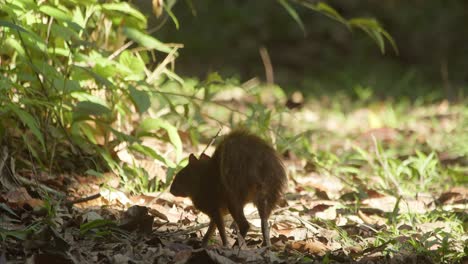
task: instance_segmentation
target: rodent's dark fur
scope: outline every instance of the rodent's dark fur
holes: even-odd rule
[[[227,243],[224,229],[223,216],[229,212],[236,222],[242,236],[244,237],[250,227],[243,213],[243,208],[247,202],[252,202],[257,206],[262,223],[262,231],[265,245],[270,246],[268,220],[271,212],[281,196],[287,179],[285,171],[279,155],[270,145],[260,138],[244,130],[235,130],[224,137],[216,148],[212,158],[203,154],[198,160],[192,153],[189,158],[189,164],[177,174],[171,187],[171,193],[177,196],[190,197],[195,207],[209,216],[211,220],[209,228],[203,239],[202,245],[206,246],[217,225],[223,242],[226,247]]]

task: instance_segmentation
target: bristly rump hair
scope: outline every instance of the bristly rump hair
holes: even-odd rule
[[[218,167],[220,179],[223,186],[231,199],[241,205],[251,201],[258,207],[260,204],[264,204],[266,214],[269,215],[277,203],[283,192],[287,179],[283,163],[274,148],[257,136],[245,130],[235,130],[223,138],[217,147],[213,157]]]

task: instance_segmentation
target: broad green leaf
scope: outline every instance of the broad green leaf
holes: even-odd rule
[[[388,32],[385,31],[375,19],[358,18],[353,19],[349,20],[349,25],[358,28],[362,30],[370,36],[376,43],[379,47],[382,53],[385,53],[385,45],[384,38],[388,40],[397,55],[398,53],[398,48],[395,42]]]
[[[116,226],[116,224],[114,221],[103,219],[96,219],[98,220],[91,221],[80,225],[80,234],[82,235],[93,229],[107,228]]]
[[[345,24],[346,24],[347,21],[333,8],[327,4],[325,3],[321,2],[316,5],[316,10],[332,18]]]
[[[13,38],[7,38],[5,41],[6,46],[9,46],[13,48],[20,56],[24,56],[25,55],[25,51],[23,47],[19,41]]]
[[[77,103],[73,112],[74,118],[74,119],[83,117],[96,116],[100,116],[111,113],[111,111],[107,106],[93,102],[89,101],[82,101]]]
[[[216,83],[223,83],[224,81],[220,74],[217,72],[210,72],[207,77],[205,81],[207,84]]]
[[[0,20],[0,26],[4,27],[8,27],[12,29],[26,33],[31,34],[30,32],[22,27],[8,21],[2,20]]]
[[[149,100],[150,96],[146,91],[139,90],[132,86],[130,86],[129,89],[131,99],[134,105],[140,114],[141,114],[147,111],[147,110],[151,105],[150,98]]]
[[[139,81],[144,79],[145,77],[145,68],[146,70],[145,64],[141,57],[135,55],[130,52],[126,51],[124,51],[119,57],[119,62],[117,66],[118,67],[125,73],[125,80],[135,81]]]
[[[71,14],[67,13],[64,11],[52,6],[46,5],[41,5],[39,9],[41,12],[54,18],[58,20],[72,20],[72,18]]]
[[[289,4],[288,0],[278,0],[278,1],[285,9],[289,14],[296,22],[304,33],[305,33],[305,28],[303,23],[300,17],[297,13],[295,9]]]
[[[146,23],[146,17],[140,12],[129,4],[125,2],[122,2],[118,3],[113,3],[103,4],[102,7],[105,10],[114,11],[118,11],[132,16],[136,18],[140,21],[144,23]]]
[[[71,96],[79,101],[89,101],[106,106],[107,108],[107,103],[105,99],[104,98],[97,95],[94,95],[89,93],[85,91],[76,91],[78,92],[73,92],[72,91]]]
[[[29,113],[20,108],[13,104],[8,104],[7,107],[13,111],[20,119],[31,131],[34,135],[39,141],[44,149],[45,149],[45,144],[43,135],[39,128],[39,126],[37,120]]]
[[[54,56],[54,55],[66,57],[68,58],[70,56],[71,52],[68,48],[62,48],[54,47],[52,48],[53,47],[49,48],[48,47],[47,52],[48,54]]]
[[[94,128],[87,123],[85,122],[78,122],[77,125],[79,128],[88,139],[88,140],[94,144],[98,144],[97,143],[95,136],[94,136],[96,131],[95,130]]]
[[[59,24],[53,23],[51,27],[51,31],[53,35],[57,38],[59,37],[66,41],[69,41],[75,39],[79,39],[78,33],[72,30],[68,27],[65,27]]]
[[[86,176],[87,175],[94,176],[99,178],[104,177],[104,174],[95,170],[91,169],[87,169],[89,170],[85,171]]]
[[[130,146],[129,149],[136,151],[149,157],[160,161],[169,167],[174,167],[176,166],[175,163],[156,152],[154,149],[144,145],[138,144],[140,143],[135,143]]]
[[[123,30],[124,34],[130,39],[134,41],[147,48],[154,49],[164,52],[169,53],[172,49],[165,44],[161,42],[153,37],[142,32],[134,28],[124,27]]]
[[[77,65],[73,66],[82,70],[87,73],[95,79],[98,84],[111,88],[115,85],[107,79],[102,76],[94,71],[88,68],[84,67],[76,66]]]
[[[125,141],[131,144],[138,141],[138,139],[134,136],[133,135],[121,132],[111,127],[109,127],[109,129],[115,137],[117,139],[120,141]]]
[[[137,133],[137,137],[142,134],[161,129],[165,129],[168,134],[170,143],[175,147],[177,160],[181,160],[180,159],[182,152],[182,142],[179,135],[176,127],[166,121],[162,119],[156,118],[147,118],[141,122]]]

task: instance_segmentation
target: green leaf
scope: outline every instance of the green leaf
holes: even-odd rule
[[[118,67],[123,71],[125,72],[126,76],[125,75],[125,80],[129,80],[138,81],[143,80],[145,77],[145,64],[141,57],[133,55],[131,52],[125,51],[119,56],[119,63]]]
[[[87,175],[94,176],[100,178],[104,177],[104,174],[95,170],[91,169],[87,169],[89,170],[85,171],[86,176]]]
[[[336,10],[327,4],[322,2],[320,2],[316,4],[309,3],[305,1],[299,1],[299,3],[310,9],[320,13],[339,22],[344,24],[344,25],[348,26],[348,24],[347,20],[340,15]]]
[[[148,92],[140,90],[138,90],[134,87],[130,85],[129,90],[131,99],[134,105],[140,114],[141,114],[147,111],[147,110],[151,105]]]
[[[208,84],[217,83],[223,83],[224,81],[220,74],[217,72],[210,72],[206,78],[205,82]]]
[[[7,45],[5,46],[10,46],[12,48],[21,56],[25,56],[25,51],[23,47],[19,41],[13,38],[7,38],[4,43]]]
[[[59,9],[58,8],[47,5],[41,5],[39,9],[39,11],[54,18],[58,20],[72,20],[72,16],[64,11]]]
[[[289,14],[296,22],[304,33],[305,33],[305,28],[303,23],[300,17],[297,13],[295,9],[289,4],[287,0],[278,0],[278,1],[286,10]]]
[[[30,34],[32,33],[22,27],[8,21],[2,20],[0,20],[0,26],[4,27],[8,27],[15,30],[26,33]]]
[[[147,48],[159,50],[159,51],[167,53],[171,52],[172,49],[165,44],[156,39],[151,36],[144,33],[134,28],[126,27],[124,27],[123,30],[124,34],[130,39],[134,41]]]
[[[102,85],[110,88],[114,86],[114,84],[107,79],[102,76],[94,71],[88,68],[74,65],[76,66],[73,67],[75,67],[82,70],[90,75],[94,78],[96,82]]]
[[[55,37],[59,37],[66,41],[75,40],[79,39],[78,33],[72,30],[68,27],[65,27],[59,24],[53,23],[51,27],[51,31],[52,33]]]
[[[170,17],[174,23],[176,27],[176,29],[179,29],[179,24],[178,20],[174,14],[173,13],[171,9],[171,8],[164,4],[163,6],[165,10]]]
[[[83,117],[96,116],[100,116],[111,113],[111,111],[107,106],[93,102],[89,101],[82,101],[77,103],[73,112],[74,117],[75,121],[78,118]]]
[[[20,108],[13,104],[10,104],[6,106],[9,107],[20,119],[31,131],[39,141],[44,149],[45,149],[45,144],[43,135],[39,128],[39,126],[37,120],[29,113]]]
[[[177,166],[173,162],[156,152],[154,149],[144,145],[138,144],[140,143],[135,143],[130,146],[129,149],[136,151],[149,157],[160,161],[169,167],[173,167]]]
[[[170,143],[175,147],[176,153],[176,159],[179,161],[182,153],[182,142],[179,135],[176,127],[166,121],[162,119],[154,118],[147,118],[141,122],[139,127],[137,131],[137,136],[153,131],[158,130],[162,128],[168,133]]]
[[[349,20],[349,25],[360,29],[369,35],[376,43],[379,47],[382,53],[385,53],[385,43],[384,39],[388,40],[397,55],[398,53],[398,48],[395,42],[389,33],[385,31],[375,19],[361,18],[357,18]]]
[[[99,229],[112,227],[116,227],[116,223],[110,220],[102,219],[97,219],[80,225],[80,233],[81,235],[85,234],[93,229]]]
[[[96,144],[98,144],[94,135],[96,131],[95,130],[91,125],[85,122],[78,122],[77,125],[84,135],[91,143]],[[75,116],[74,117],[75,119]]]
[[[125,2],[121,2],[119,3],[113,3],[103,4],[102,7],[105,10],[114,11],[118,11],[129,15],[137,19],[141,22],[146,23],[146,17],[140,12],[129,4]]]

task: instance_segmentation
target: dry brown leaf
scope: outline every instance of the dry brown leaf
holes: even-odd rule
[[[380,217],[376,215],[368,215],[363,212],[364,211],[359,210],[358,212],[358,216],[362,219],[365,224],[372,225],[381,225],[385,224],[387,220],[384,218]]]
[[[450,190],[450,191],[442,193],[440,196],[437,200],[438,204],[445,204],[466,203],[468,198],[468,189],[463,187],[455,187]]]
[[[3,198],[7,201],[12,204],[15,204],[20,202],[23,203],[28,200],[32,199],[25,187],[20,187],[18,188],[10,191],[5,195],[3,195]]]
[[[309,254],[319,255],[321,256],[325,254],[328,250],[327,246],[320,242],[312,240],[313,239],[307,239],[309,240],[301,241],[294,241],[288,244],[289,247],[300,252],[306,253]]]

